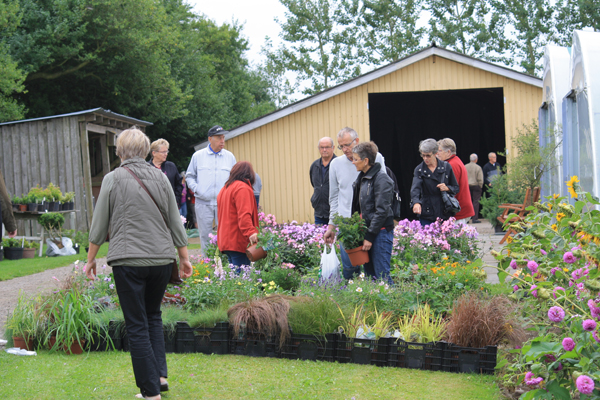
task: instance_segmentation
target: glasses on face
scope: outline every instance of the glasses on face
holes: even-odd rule
[[[346,144],[341,144],[337,146],[339,150],[344,150],[346,148],[351,148],[353,143],[354,143],[355,140],[351,141],[350,143]]]
[[[433,154],[429,153],[431,154],[425,154],[421,153],[420,156],[425,159],[429,159],[429,158],[433,157]]]

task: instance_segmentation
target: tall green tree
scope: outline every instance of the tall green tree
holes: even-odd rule
[[[341,5],[341,0],[279,0],[288,9],[285,13],[286,21],[278,21],[283,31],[282,37],[285,42],[276,50],[268,54],[269,61],[274,65],[297,74],[299,83],[308,81],[311,83],[302,92],[309,95],[319,92],[343,81],[360,74],[360,67],[355,47],[356,39],[345,29],[349,26],[346,23],[348,17]]]
[[[347,13],[353,17],[356,29],[357,47],[357,54],[364,54],[363,62],[370,65],[377,66],[394,61],[417,51],[421,46],[421,42],[426,33],[425,27],[416,27],[423,10],[423,0],[347,0],[343,3]]]
[[[596,0],[560,0],[556,6],[555,23],[551,24],[556,30],[554,39],[559,45],[566,46],[571,46],[573,30],[577,29],[580,30],[584,28],[593,28],[596,32],[600,31],[600,3]]]
[[[503,15],[490,6],[490,2],[486,0],[427,0],[427,9],[431,15],[429,22],[430,28],[429,39],[442,46],[467,55],[491,61],[501,62],[505,60],[504,53],[508,46],[504,33],[506,21]]]
[[[11,56],[8,49],[5,38],[9,37],[14,32],[20,21],[20,12],[18,0],[0,0],[0,104],[0,122],[23,119],[25,109],[23,105],[18,103],[12,96],[24,92],[24,87],[23,82],[25,78],[25,74],[18,68],[18,64]]]
[[[509,51],[512,56],[508,64],[514,67],[520,67],[527,73],[531,75],[539,75],[542,70],[543,47],[551,40],[554,8],[549,0],[502,0],[493,2],[495,10],[507,18],[507,22],[512,31],[508,33]]]

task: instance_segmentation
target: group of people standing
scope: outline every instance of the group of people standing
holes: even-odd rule
[[[385,160],[374,143],[361,143],[355,129],[344,128],[337,133],[338,149],[343,150],[344,156],[336,157],[334,153],[334,140],[327,136],[318,141],[318,147],[321,157],[313,162],[309,171],[311,184],[314,190],[311,201],[314,210],[315,224],[328,225],[324,238],[327,245],[335,241],[335,226],[332,221],[336,214],[349,218],[355,211],[360,213],[367,227],[363,249],[369,252],[369,262],[363,266],[366,276],[391,282],[389,277],[394,226],[392,208],[395,178],[390,170],[385,167]],[[495,153],[489,153],[490,162],[482,168],[477,165],[477,154],[472,154],[466,167],[456,154],[456,144],[451,138],[441,140],[427,139],[420,142],[419,153],[423,160],[414,170],[410,194],[410,208],[424,227],[439,219],[446,220],[454,216],[459,223],[479,223],[479,201],[484,184],[491,185],[494,176],[501,173],[501,167],[496,161]],[[341,242],[340,247],[344,279],[350,279],[361,272],[361,266],[353,267]],[[455,196],[462,209],[454,215],[445,211],[442,192]]]

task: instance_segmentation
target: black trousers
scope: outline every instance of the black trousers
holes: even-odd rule
[[[118,297],[123,312],[130,344],[130,351],[136,384],[144,396],[155,396],[160,394],[160,376],[167,378],[167,369],[163,329],[161,314],[161,302],[170,277],[172,264],[167,265],[146,267],[114,266],[113,270]]]
[[[477,185],[469,185],[469,188],[472,202],[474,210],[474,215],[472,218],[473,221],[477,221],[479,218],[479,214],[480,204],[479,202],[482,195],[482,188]]]

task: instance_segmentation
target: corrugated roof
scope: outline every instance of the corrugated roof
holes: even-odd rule
[[[68,117],[86,114],[91,114],[93,113],[102,115],[107,117],[116,119],[137,125],[148,126],[153,125],[153,123],[137,119],[116,113],[99,107],[94,109],[87,110],[65,114],[44,117],[29,119],[0,123],[0,125],[6,125],[50,119]]]
[[[301,110],[374,80],[434,55],[467,65],[541,88],[543,84],[542,79],[466,55],[438,47],[434,44],[426,48],[401,59],[352,79],[343,83],[301,100],[275,111],[241,125],[230,130],[225,136],[226,140],[234,138],[242,134]],[[207,140],[194,145],[195,151],[204,148],[209,144]]]

